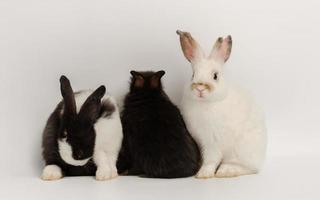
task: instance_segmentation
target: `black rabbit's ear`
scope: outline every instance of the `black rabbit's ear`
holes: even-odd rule
[[[163,70],[159,70],[161,71],[156,72],[154,76],[158,76],[160,79],[165,73],[165,71]]]
[[[132,70],[131,69],[130,73],[133,77],[141,75],[139,72]]]
[[[101,98],[105,95],[106,91],[106,90],[105,86],[102,85],[93,92],[86,100],[82,106],[79,112],[79,116],[80,120],[89,122],[90,123],[94,123],[99,116],[101,107]]]
[[[101,99],[105,94],[106,92],[106,87],[103,85],[102,85],[96,89],[88,98],[88,99],[93,98]]]
[[[161,86],[161,79],[164,74],[165,74],[165,71],[161,70],[162,71],[159,71],[153,74],[155,75],[152,75],[150,85],[152,88],[159,88],[157,87]]]
[[[70,82],[66,76],[62,75],[60,78],[60,87],[61,93],[63,97],[64,105],[64,114],[72,116],[76,115],[76,104],[73,91],[71,86]]]
[[[139,88],[143,87],[145,82],[143,75],[141,73],[134,71],[130,71],[131,74],[133,78],[132,79],[132,83],[131,83],[134,87]]]

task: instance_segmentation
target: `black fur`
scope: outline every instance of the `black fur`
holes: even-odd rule
[[[106,117],[112,114],[114,110],[114,106],[106,101],[101,103],[101,99],[105,93],[105,87],[101,86],[90,95],[80,109],[78,115],[76,112],[76,105],[74,97],[78,93],[74,93],[72,89],[69,81],[65,76],[61,76],[60,80],[61,88],[61,92],[63,97],[63,101],[59,103],[54,112],[50,115],[43,133],[42,148],[43,146],[43,155],[46,165],[52,165],[50,164],[58,165],[62,169],[64,176],[79,176],[94,175],[96,170],[96,166],[91,158],[85,166],[73,166],[64,162],[60,156],[58,146],[58,140],[67,137],[67,141],[71,146],[73,153],[73,158],[77,160],[85,159],[91,157],[92,157],[95,143],[95,136],[94,125],[97,119],[101,117]]]
[[[131,81],[130,90],[125,99],[124,104],[124,109],[121,116],[123,126],[124,136],[122,147],[119,156],[117,164],[118,172],[121,173],[127,171],[129,175],[142,175],[147,177],[160,178],[173,178],[193,176],[198,171],[201,164],[201,155],[198,146],[189,133],[186,127],[181,114],[177,107],[173,104],[165,93],[162,88],[161,79],[165,72],[163,71],[155,72],[139,72],[131,71],[132,76]]]

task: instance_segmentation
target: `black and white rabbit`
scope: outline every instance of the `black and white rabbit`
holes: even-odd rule
[[[114,99],[110,96],[106,95],[106,91],[105,86],[101,86],[94,91],[82,91],[74,93],[72,89],[69,81],[65,76],[61,76],[60,80],[61,92],[63,98],[49,118],[43,133],[43,139],[42,143],[43,149],[43,155],[46,165],[41,176],[43,180],[54,180],[62,178],[64,176],[91,176],[96,175],[96,180],[104,180],[113,178],[117,176],[116,162],[121,145],[122,139],[122,127],[117,106]]]
[[[178,108],[173,104],[163,90],[161,82],[161,78],[165,73],[164,71],[152,72],[141,72],[131,71],[132,76],[131,81],[130,90],[125,99],[124,104],[124,109],[121,115],[124,136],[122,148],[119,155],[117,166],[120,173],[126,171],[130,175],[141,175],[152,178],[171,178],[186,177],[195,175],[201,165],[201,155],[197,145],[189,133]]]

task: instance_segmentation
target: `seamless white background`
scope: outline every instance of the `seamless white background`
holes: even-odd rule
[[[12,199],[22,197],[55,198],[57,194],[50,195],[55,188],[70,196],[77,195],[84,198],[88,197],[121,199],[129,195],[139,199],[152,197],[167,198],[213,199],[215,196],[227,199],[242,198],[251,199],[281,197],[319,199],[316,189],[320,165],[320,130],[319,125],[320,105],[320,63],[319,56],[320,34],[320,2],[316,0],[295,1],[289,0],[277,0],[259,1],[253,0],[231,1],[227,0],[179,1],[166,0],[156,1],[144,0],[128,1],[94,0],[90,1],[78,0],[57,0],[53,1],[39,0],[0,0],[0,148],[1,156],[0,173],[0,199]],[[232,35],[234,43],[231,57],[225,68],[228,79],[252,91],[266,112],[269,135],[269,142],[268,158],[264,172],[257,176],[243,177],[236,179],[199,181],[194,179],[168,180],[148,180],[136,178],[122,178],[100,185],[89,178],[69,179],[50,184],[44,183],[38,179],[42,166],[40,147],[42,129],[48,116],[60,99],[59,84],[58,80],[61,74],[68,75],[75,90],[97,87],[101,84],[105,84],[108,91],[120,100],[127,90],[130,70],[164,70],[168,73],[163,78],[165,89],[174,102],[179,104],[184,83],[190,80],[191,68],[181,53],[176,29],[190,31],[205,50],[209,52],[216,38],[228,34]],[[85,193],[89,187],[94,191]],[[152,192],[157,196],[147,195]]]

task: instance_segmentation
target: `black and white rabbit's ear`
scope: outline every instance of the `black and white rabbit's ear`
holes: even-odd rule
[[[74,96],[74,92],[73,91],[69,80],[66,76],[62,75],[60,78],[60,88],[64,103],[64,114],[67,115],[72,116],[76,115],[76,104]]]
[[[134,87],[139,88],[143,87],[145,82],[145,80],[142,74],[136,71],[132,71],[134,70],[130,71],[130,73],[132,76],[132,81],[131,83]]]
[[[225,63],[229,58],[231,53],[232,45],[232,38],[230,35],[225,38],[219,37],[215,43],[211,52],[209,58],[214,59],[217,61]]]
[[[166,71],[163,70],[159,71],[155,73],[154,72],[154,76],[153,74],[150,81],[150,86],[153,88],[158,88],[161,84],[161,80],[162,76],[166,73],[164,72]]]
[[[200,59],[204,58],[204,53],[202,49],[195,39],[193,38],[189,32],[185,32],[178,30],[176,32],[180,37],[180,41],[181,47],[185,57],[188,61],[192,63],[198,59]]]
[[[99,116],[101,107],[101,100],[104,95],[105,95],[106,91],[106,90],[105,86],[102,85],[93,92],[86,100],[83,104],[79,112],[79,118],[84,121],[86,121],[90,123],[94,123]]]

